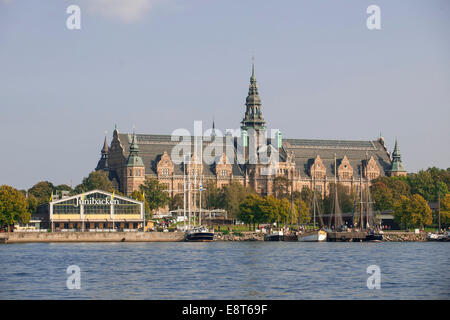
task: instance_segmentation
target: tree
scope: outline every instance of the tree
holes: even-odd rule
[[[300,208],[298,216],[298,219],[299,223],[303,225],[309,223],[311,220],[311,213],[310,208],[307,203],[308,202],[299,199],[299,200],[296,201],[295,206],[298,208]]]
[[[341,212],[345,213],[353,211],[354,207],[354,193],[348,193],[346,188],[344,185],[337,183],[337,190],[339,205]],[[324,208],[325,212],[330,213],[334,210],[335,192],[335,184],[330,182],[330,190],[329,195],[324,198],[323,203]]]
[[[28,195],[27,201],[28,207],[28,211],[31,215],[32,214],[36,213],[39,202],[37,198],[32,195]]]
[[[450,193],[448,194],[447,194],[442,198],[441,199],[441,224],[448,225],[450,224]]]
[[[411,188],[408,183],[408,179],[404,177],[380,177],[372,181],[371,191],[373,198],[375,202],[375,210],[389,210],[393,209],[394,202],[400,200],[402,196],[411,197]]]
[[[149,207],[148,201],[145,199],[144,194],[143,194],[137,190],[136,190],[132,192],[131,197],[132,198],[139,201],[144,202],[145,215],[145,219],[148,220],[151,218],[151,211]]]
[[[16,223],[28,223],[30,219],[30,214],[28,210],[28,203],[26,199],[21,192],[10,186],[2,185],[0,188],[0,227],[8,227]]]
[[[239,211],[238,218],[243,222],[249,225],[253,225],[253,229],[255,228],[255,224],[262,222],[263,218],[263,213],[261,209],[261,204],[262,200],[260,196],[256,194],[249,194],[241,203],[239,206]]]
[[[56,193],[60,195],[62,195],[62,191],[69,191],[69,194],[74,194],[74,190],[69,186],[65,184],[62,184],[54,187]]]
[[[34,196],[38,201],[39,205],[44,203],[49,202],[51,196],[54,188],[53,184],[47,181],[42,181],[37,183],[32,187],[28,190],[28,194]]]
[[[263,200],[260,205],[261,211],[265,221],[273,223],[275,222],[279,222],[280,218],[279,212],[280,204],[280,200],[274,197],[275,196],[267,195]]]
[[[278,199],[286,198],[289,194],[289,181],[287,177],[283,176],[278,176],[274,178],[273,183],[273,192],[274,196]]]
[[[169,206],[170,210],[174,210],[179,209],[184,207],[184,199],[182,194],[177,194],[172,198],[170,200]]]
[[[240,207],[239,209],[240,204],[249,194],[254,192],[250,188],[246,187],[241,184],[237,182],[232,182],[231,184],[225,185],[222,189],[220,193],[220,201],[222,209],[227,210],[229,216],[233,218],[238,218],[240,211]]]
[[[401,199],[396,201],[394,205],[394,219],[403,229],[409,228],[420,227],[423,229],[424,226],[432,223],[432,212],[426,200],[419,194],[415,194],[410,198],[401,195]]]
[[[212,209],[221,208],[223,207],[223,203],[221,203],[221,193],[220,189],[217,188],[216,183],[214,180],[207,180],[205,186],[205,190],[203,193],[203,200],[207,209]]]
[[[111,192],[113,191],[113,187],[112,183],[109,179],[107,173],[103,171],[94,171],[89,174],[89,176],[84,178],[81,184],[76,187],[75,190],[77,193],[81,193],[94,190],[96,189]]]
[[[411,188],[411,192],[414,194],[420,194],[424,198],[429,201],[433,201],[435,198],[435,184],[432,177],[431,173],[426,171],[421,170],[417,173],[409,175],[408,178],[408,182]]]
[[[149,210],[152,212],[169,204],[170,197],[165,186],[159,183],[157,179],[151,177],[147,177],[142,185],[139,186],[140,192],[144,193],[145,199],[148,203]]]
[[[385,183],[381,181],[376,181],[371,187],[371,191],[373,199],[375,203],[375,209],[383,211],[392,209],[394,202],[392,191]]]

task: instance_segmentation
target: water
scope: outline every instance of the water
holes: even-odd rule
[[[215,242],[211,243],[39,243],[0,245],[0,299],[450,299],[450,243],[303,243],[281,242]],[[67,275],[66,270],[69,265],[78,265],[81,270],[81,290],[69,290],[66,285]],[[381,270],[381,289],[368,290],[366,282],[369,275],[365,269],[370,265],[378,265]]]

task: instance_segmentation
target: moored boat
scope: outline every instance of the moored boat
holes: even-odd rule
[[[283,241],[284,237],[284,234],[282,230],[278,230],[280,231],[274,231],[269,234],[266,234],[264,237],[264,241]]]
[[[373,242],[382,241],[383,239],[383,233],[382,231],[376,232],[374,230],[370,230],[366,235],[365,239],[361,240],[364,241],[375,241]]]
[[[447,232],[445,233],[428,233],[426,237],[427,241],[448,241],[450,240]]]
[[[298,235],[298,241],[305,242],[319,242],[326,241],[327,237],[327,233],[323,230],[318,230],[316,231],[310,232],[306,232]]]
[[[195,227],[187,231],[185,241],[194,242],[209,242],[214,241],[214,232],[209,231],[206,227],[202,226],[198,227]]]

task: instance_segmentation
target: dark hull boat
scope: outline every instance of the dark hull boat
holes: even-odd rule
[[[382,241],[383,239],[383,235],[384,234],[380,233],[369,232],[363,240],[364,241],[373,241],[377,242],[378,241]]]
[[[272,233],[264,236],[264,241],[298,241],[298,239],[297,235],[293,234],[285,234],[281,231],[276,231]]]
[[[188,231],[186,235],[185,241],[194,242],[210,242],[214,241],[214,233],[209,231],[207,228],[203,227],[198,227],[200,228],[194,228]]]

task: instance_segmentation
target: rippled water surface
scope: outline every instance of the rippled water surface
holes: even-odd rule
[[[0,245],[0,299],[450,299],[450,243],[303,243],[281,242],[215,242],[211,243],[40,243]],[[66,285],[67,275],[66,270],[69,265],[78,265],[81,270],[81,290],[69,290]],[[369,265],[378,265],[381,270],[381,289],[369,290],[366,283],[368,276],[366,270]]]

